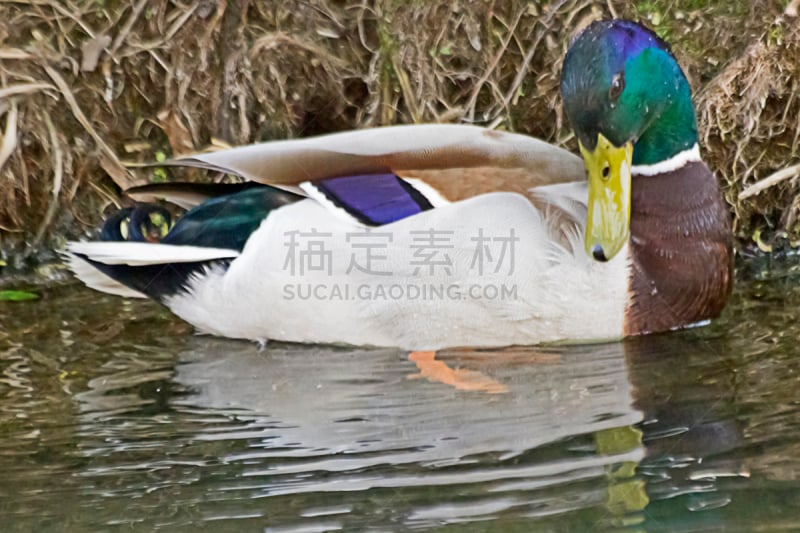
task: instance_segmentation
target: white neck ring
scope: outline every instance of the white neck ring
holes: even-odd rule
[[[683,167],[689,163],[702,161],[700,154],[698,143],[695,143],[692,148],[683,151],[664,161],[649,165],[635,165],[630,168],[633,175],[646,176],[652,176],[671,172]]]

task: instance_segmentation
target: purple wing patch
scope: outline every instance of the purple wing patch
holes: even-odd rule
[[[326,179],[313,182],[314,186],[331,201],[361,222],[370,225],[384,225],[433,208],[431,203],[419,192],[406,182],[394,174],[370,174]]]

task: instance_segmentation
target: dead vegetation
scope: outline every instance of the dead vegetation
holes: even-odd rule
[[[759,247],[770,252],[775,245],[800,247],[800,197],[796,178],[800,173],[800,84],[800,27],[796,19],[793,25],[780,21],[766,28],[744,52],[724,68],[707,86],[699,98],[699,114],[704,133],[703,139],[710,156],[710,164],[723,170],[721,174],[728,186],[727,197],[734,213],[735,228],[741,237],[752,235]]]
[[[120,190],[134,183],[170,178],[164,172],[127,169],[126,162],[148,161],[201,149],[213,143],[237,144],[396,123],[465,121],[527,133],[575,148],[561,113],[557,87],[561,60],[571,36],[592,20],[615,15],[644,20],[670,41],[696,89],[702,134],[710,161],[725,183],[741,243],[758,234],[764,247],[780,236],[793,243],[800,238],[800,202],[795,178],[785,177],[757,194],[740,198],[740,191],[774,172],[798,163],[800,52],[800,22],[782,15],[787,2],[704,2],[696,0],[663,0],[647,2],[590,1],[456,0],[429,2],[389,0],[198,0],[187,2],[172,0],[0,0],[0,226],[0,257],[12,266],[53,257],[49,250],[96,225],[104,212],[119,201]]]

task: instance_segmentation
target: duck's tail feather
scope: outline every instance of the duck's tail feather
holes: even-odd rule
[[[88,287],[97,291],[118,296],[129,298],[147,298],[147,295],[131,288],[105,274],[82,256],[64,251],[62,255],[68,267],[76,277]]]
[[[159,243],[135,242],[111,242],[97,241],[95,242],[69,242],[66,247],[66,252],[86,257],[96,262],[108,265],[118,265],[139,266],[165,264],[200,262],[236,258],[239,254],[238,250],[200,246],[174,245]]]
[[[187,283],[192,275],[199,274],[217,265],[225,266],[239,255],[238,251],[229,249],[139,242],[70,242],[63,253],[67,259],[67,264],[74,274],[89,287],[105,293],[128,297],[150,297],[162,302],[165,297],[186,289]]]
[[[145,242],[159,242],[169,231],[173,224],[173,218],[170,212],[162,206],[155,204],[142,204],[124,208],[114,213],[105,220],[100,232],[100,240],[108,242],[115,241]]]

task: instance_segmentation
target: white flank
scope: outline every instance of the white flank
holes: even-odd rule
[[[83,255],[94,261],[109,265],[115,265],[122,264],[132,266],[139,266],[157,264],[195,262],[235,258],[239,256],[239,251],[228,249],[140,242],[69,242],[66,247],[66,252]]]
[[[372,242],[388,242],[372,268],[392,274],[387,277],[350,268],[354,256],[363,263],[363,251],[353,247],[352,228],[320,204],[309,199],[281,208],[265,220],[227,270],[217,269],[189,282],[187,291],[174,295],[165,302],[174,312],[206,333],[255,340],[270,339],[311,343],[341,343],[431,349],[460,345],[491,346],[569,341],[584,342],[622,338],[630,266],[627,247],[606,264],[589,259],[581,243],[583,222],[568,230],[575,240],[564,247],[554,242],[553,230],[562,235],[563,227],[554,228],[526,198],[512,193],[491,193],[424,212],[378,228]],[[302,253],[284,245],[287,233],[311,235],[324,227],[324,268],[307,264]],[[434,228],[447,240],[437,259],[446,253],[451,262],[446,269],[440,266],[432,270],[419,266],[419,238]],[[552,205],[574,205],[576,214],[586,202],[585,184],[537,189],[541,197],[550,198]],[[483,243],[492,248],[482,272],[475,267],[476,235],[491,239]],[[499,240],[515,235],[513,265],[509,249],[502,264]],[[502,287],[513,292],[513,297],[493,297]],[[444,295],[435,296],[431,289],[444,287]]]
[[[79,257],[69,253],[63,253],[68,267],[78,279],[90,288],[105,293],[123,297],[138,298],[147,298],[147,296],[124,285],[111,278],[100,271],[89,263]]]
[[[439,191],[422,180],[415,178],[401,178],[429,201],[434,208],[450,204],[451,202],[441,195]]]
[[[652,176],[661,174],[671,172],[683,167],[690,162],[698,162],[702,161],[698,144],[696,144],[691,148],[679,153],[667,160],[650,165],[635,165],[630,168],[633,175],[644,176]]]

